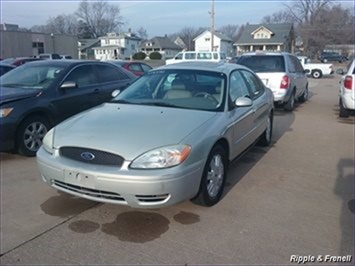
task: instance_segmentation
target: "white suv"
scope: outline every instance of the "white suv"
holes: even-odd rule
[[[289,53],[283,52],[255,52],[244,54],[237,60],[237,64],[243,65],[251,69],[258,75],[265,85],[273,91],[274,97],[274,101],[279,104],[282,104],[285,110],[292,111],[294,108],[296,100],[303,102],[307,101],[308,97],[308,82],[306,73],[310,71],[305,71],[302,66],[297,57]]]
[[[337,73],[343,76],[340,82],[339,99],[340,111],[339,116],[342,117],[348,117],[350,113],[350,112],[354,112],[355,106],[354,84],[355,72],[355,60],[354,60],[348,65],[346,73],[341,69],[337,69]]]

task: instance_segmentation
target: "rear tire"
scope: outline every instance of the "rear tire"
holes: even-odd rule
[[[288,111],[290,112],[294,110],[295,104],[295,94],[293,91],[287,103],[284,104],[284,110]]]
[[[219,202],[222,195],[227,173],[227,158],[226,153],[224,149],[221,145],[217,144],[212,149],[208,157],[203,173],[201,180],[199,192],[198,193],[194,200],[197,204],[208,206],[212,206]]]
[[[312,76],[314,79],[318,79],[322,77],[322,72],[319,70],[313,70],[312,72]]]
[[[45,117],[37,116],[32,116],[25,119],[20,125],[17,132],[17,148],[19,154],[31,157],[36,155],[36,153],[42,144],[42,141],[45,135],[48,131],[50,127],[50,123]]]
[[[307,101],[309,96],[309,94],[308,85],[306,85],[305,91],[303,93],[299,98],[299,101],[302,102],[302,103]]]
[[[339,117],[344,118],[348,118],[349,116],[349,110],[343,107],[343,106],[341,99],[339,103],[340,107]]]

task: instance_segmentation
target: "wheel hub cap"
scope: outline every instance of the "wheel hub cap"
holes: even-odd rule
[[[217,154],[212,159],[209,166],[209,170],[207,174],[207,190],[210,197],[216,197],[220,190],[221,189],[224,177],[224,166],[221,155]]]
[[[43,123],[39,122],[34,122],[30,124],[29,124],[25,130],[23,138],[23,141],[27,149],[31,151],[37,151],[40,147],[42,144],[42,140],[46,133],[47,133],[47,129],[45,125]]]

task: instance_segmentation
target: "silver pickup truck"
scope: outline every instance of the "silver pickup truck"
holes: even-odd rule
[[[332,64],[322,63],[311,63],[309,58],[308,58],[305,56],[298,56],[298,58],[300,61],[302,65],[305,70],[309,70],[309,76],[310,74],[313,78],[318,79],[324,76],[330,75],[334,73],[333,66]]]

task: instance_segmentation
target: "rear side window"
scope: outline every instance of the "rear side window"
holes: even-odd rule
[[[197,58],[197,59],[204,60],[208,60],[212,59],[212,57],[211,53],[206,52],[204,53],[203,51],[202,53],[198,53]]]
[[[299,60],[297,60],[299,59],[293,56],[288,57],[290,58],[291,64],[293,64],[293,69],[294,67],[295,72],[303,72],[304,69],[303,68]]]
[[[102,83],[103,83],[116,81],[128,79],[128,76],[122,72],[121,72],[119,68],[113,66],[103,65],[96,65],[95,67],[101,84]]]
[[[275,55],[257,55],[255,56],[243,56],[239,58],[238,63],[239,64],[243,65],[258,73],[266,73],[281,72],[285,72],[285,61],[283,56]]]
[[[185,59],[196,59],[196,53],[185,53]]]
[[[132,71],[138,72],[142,72],[142,70],[139,64],[133,63],[134,64],[130,64],[128,68]]]

